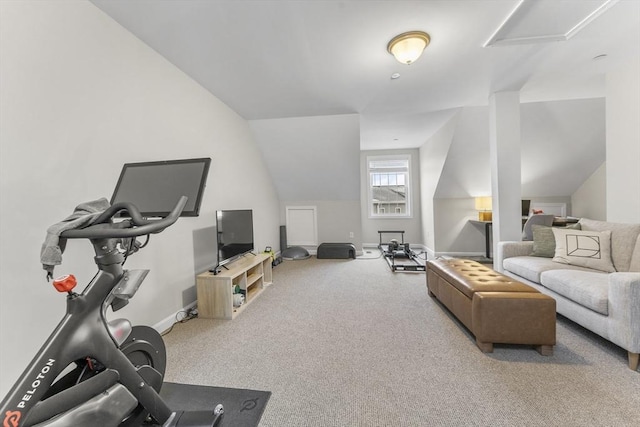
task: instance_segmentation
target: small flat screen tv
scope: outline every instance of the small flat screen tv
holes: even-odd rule
[[[218,210],[216,213],[216,218],[218,267],[231,262],[254,249],[252,210]]]
[[[210,164],[211,158],[192,159],[130,163],[124,164],[111,200],[112,205],[118,202],[131,202],[139,209],[143,217],[164,217],[168,215],[181,196],[187,196],[188,200],[181,216],[198,216]]]

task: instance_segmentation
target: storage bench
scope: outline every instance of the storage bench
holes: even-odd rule
[[[426,261],[426,275],[428,294],[436,298],[452,312],[462,324],[472,332],[481,351],[492,352],[494,343],[534,345],[542,355],[551,355],[556,341],[556,303],[554,299],[525,284],[514,280],[474,261],[459,259],[438,259]]]

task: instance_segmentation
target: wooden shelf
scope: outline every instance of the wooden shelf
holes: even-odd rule
[[[263,276],[262,274],[254,273],[247,276],[247,282],[246,286],[247,288],[252,285],[257,281],[261,279]]]
[[[253,298],[260,294],[261,293],[263,289],[254,286],[247,290],[246,301],[244,305],[248,303],[253,300]]]
[[[272,283],[272,260],[270,254],[260,253],[256,255],[249,254],[227,266],[228,268],[215,275],[210,272],[202,273],[196,277],[197,288],[198,316],[204,318],[233,319],[239,314],[257,297],[261,294],[264,288]],[[233,292],[237,285],[245,296],[245,302],[239,307],[233,307]]]

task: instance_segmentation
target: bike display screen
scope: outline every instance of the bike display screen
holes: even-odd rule
[[[181,216],[198,216],[211,160],[210,158],[132,163],[124,164],[111,200],[112,205],[119,202],[131,202],[139,209],[143,217],[164,217],[168,215],[181,196],[187,196],[188,200]]]

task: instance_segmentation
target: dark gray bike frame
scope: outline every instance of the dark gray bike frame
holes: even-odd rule
[[[62,236],[68,238],[89,238],[94,246],[99,273],[80,294],[70,294],[67,299],[66,314],[0,405],[3,420],[9,425],[20,426],[34,406],[40,401],[56,378],[70,363],[88,356],[94,358],[106,367],[105,379],[91,382],[89,386],[82,383],[71,388],[79,387],[84,400],[107,389],[117,382],[123,385],[151,415],[161,425],[171,417],[172,412],[153,387],[146,382],[119,347],[109,332],[103,303],[108,300],[109,295],[126,273],[123,269],[124,255],[117,250],[116,245],[120,237],[133,237],[159,232],[175,222],[186,201],[184,196],[169,216],[162,220],[150,221],[140,218],[133,218],[134,224],[147,224],[139,227],[118,229],[108,228],[93,230],[84,229],[67,231]],[[126,202],[112,206],[95,223],[108,220],[116,212],[131,205]],[[51,416],[60,412],[59,406],[55,411]]]

